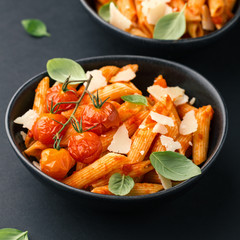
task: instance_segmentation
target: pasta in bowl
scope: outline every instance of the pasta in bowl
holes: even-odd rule
[[[200,177],[206,170],[216,156],[223,142],[226,131],[226,112],[220,97],[215,89],[202,77],[189,69],[177,64],[161,60],[143,57],[108,57],[96,58],[78,61],[86,72],[86,77],[81,79],[85,82],[78,87],[74,81],[80,81],[73,73],[68,84],[50,81],[50,77],[57,78],[55,70],[51,72],[51,65],[58,66],[51,59],[48,70],[49,75],[45,73],[30,81],[17,92],[10,103],[6,117],[7,130],[11,143],[22,161],[32,172],[61,189],[81,196],[94,197],[100,199],[138,199],[156,197],[169,194],[183,188]],[[27,125],[29,129],[24,143],[21,134],[23,130],[20,124]],[[26,101],[26,90],[31,94],[31,100]],[[71,101],[67,100],[66,94],[77,99]],[[194,101],[194,96],[197,100],[195,106],[191,105]],[[208,139],[209,135],[209,150],[207,151]],[[28,106],[21,104],[25,100]],[[209,133],[211,118],[212,120],[210,134]],[[63,92],[64,84],[67,91]],[[20,103],[24,108],[19,109]],[[32,92],[36,88],[36,95]]]
[[[135,40],[135,42],[142,42],[157,46],[165,46],[169,44],[191,46],[190,43],[206,43],[218,37],[228,29],[235,24],[239,16],[239,3],[236,1],[217,1],[213,0],[205,1],[199,1],[191,0],[187,1],[173,0],[166,1],[160,0],[126,0],[110,1],[100,0],[90,1],[80,1],[90,14],[99,22],[130,40]]]

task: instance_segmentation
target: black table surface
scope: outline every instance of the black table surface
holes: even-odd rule
[[[0,145],[1,154],[0,161],[0,228],[11,227],[29,231],[30,240],[43,240],[112,239],[181,239],[185,240],[239,239],[240,235],[239,219],[240,211],[240,197],[239,120],[240,54],[240,39],[239,24],[226,35],[215,43],[200,49],[196,49],[172,55],[157,50],[153,51],[148,50],[143,47],[136,47],[109,33],[90,18],[80,5],[78,0],[43,0],[39,1],[27,0],[0,0],[0,67],[1,83],[0,90],[1,132]],[[35,179],[20,162],[11,148],[6,135],[4,125],[4,118],[6,107],[12,95],[24,82],[39,72],[44,71],[47,60],[56,57],[65,57],[73,59],[112,54],[126,54],[147,55],[169,59],[182,63],[196,70],[212,82],[222,94],[227,104],[229,115],[229,132],[224,146],[215,164],[202,179],[189,191],[183,195],[165,204],[159,204],[158,209],[134,213],[96,212],[80,204],[74,204],[55,194]],[[51,37],[38,39],[28,36],[21,26],[20,21],[27,18],[39,18],[47,24]],[[146,210],[149,206],[143,206]]]

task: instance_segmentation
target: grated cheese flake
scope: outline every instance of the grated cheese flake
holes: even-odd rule
[[[194,96],[189,102],[190,105],[194,105],[194,104],[196,100],[196,98]]]
[[[129,29],[131,25],[132,24],[130,20],[123,15],[117,8],[113,2],[111,2],[110,5],[110,24],[111,24],[116,27],[120,29],[125,30]]]
[[[131,145],[132,141],[129,137],[128,135],[128,131],[124,123],[123,125],[119,127],[116,133],[114,134],[113,139],[111,143],[108,148],[109,151],[119,153],[126,154],[129,152]]]
[[[20,131],[20,135],[21,135],[23,140],[25,141],[27,135],[24,131]]]
[[[177,86],[178,87],[172,87],[162,88],[162,87],[158,85],[154,85],[149,87],[148,86],[147,90],[153,97],[160,101],[161,101],[161,98],[166,97],[168,94],[171,97],[172,101],[175,101],[177,97],[182,96],[184,95],[185,91],[185,90]]]
[[[158,173],[157,173],[162,185],[164,189],[168,189],[172,187],[172,181],[171,180],[166,178],[160,174]]]
[[[180,134],[185,135],[187,135],[196,131],[197,131],[198,125],[197,121],[195,117],[195,113],[194,110],[190,110],[192,111],[187,112],[183,118],[183,119],[180,125],[179,130]]]
[[[151,111],[150,114],[151,118],[158,123],[163,125],[174,126],[174,122],[173,119],[164,115]]]
[[[25,114],[20,117],[16,118],[14,121],[14,123],[18,124],[22,124],[23,126],[23,128],[27,128],[27,129],[31,130],[34,123],[38,117],[38,115],[34,110],[30,109],[31,110],[28,110]]]
[[[174,141],[173,138],[162,135],[161,134],[160,138],[162,145],[166,147],[166,151],[170,151],[175,152],[176,150],[181,148],[181,144],[177,141]]]
[[[141,153],[139,154],[144,155],[145,151],[143,150],[139,152]]]
[[[123,81],[126,82],[130,81],[136,77],[136,75],[134,71],[130,68],[127,69],[122,71],[121,71],[115,76],[111,78],[111,82],[119,82]]]
[[[142,124],[139,126],[139,129],[144,129],[146,126]]]
[[[107,83],[106,78],[102,75],[102,71],[100,70],[93,70],[91,71],[87,71],[86,74],[87,78],[89,78],[91,74],[92,76],[93,77],[89,86],[88,89],[89,92],[93,92],[98,89],[107,85]],[[84,85],[85,87],[87,84],[87,82],[85,82]]]
[[[184,95],[177,97],[175,101],[174,102],[175,106],[178,106],[188,102],[189,98],[188,96],[184,94]]]
[[[164,125],[157,123],[156,124],[153,129],[152,132],[155,133],[165,134],[169,132],[168,131],[167,129]]]
[[[148,23],[151,24],[155,25],[158,21],[161,18],[166,15],[170,13],[172,13],[172,8],[165,3],[170,2],[170,0],[145,0],[143,1],[142,2],[142,11],[146,18]]]
[[[189,145],[192,146],[193,146],[192,142],[190,141],[189,140]]]
[[[32,164],[37,168],[40,170],[41,170],[41,166],[40,165],[37,161],[33,161]]]

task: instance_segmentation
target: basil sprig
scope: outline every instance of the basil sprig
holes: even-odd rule
[[[9,240],[28,240],[28,235],[27,237],[28,231],[23,232],[17,229],[11,228],[2,228],[4,229],[0,229],[0,239]]]
[[[148,103],[147,99],[145,99],[147,98],[141,95],[125,95],[127,96],[122,96],[121,98],[122,100],[136,104],[143,105],[147,105]]]
[[[41,20],[35,19],[24,19],[26,20],[22,20],[21,23],[27,33],[32,36],[37,37],[42,37],[46,36],[48,37],[51,35],[47,32],[47,28],[46,26]]]
[[[47,70],[50,77],[55,80],[59,82],[64,83],[65,82],[68,77],[70,81],[76,81],[86,79],[86,76],[84,71],[82,67],[76,62],[70,59],[64,58],[53,58],[47,62]]]
[[[110,20],[110,5],[111,1],[107,3],[100,7],[99,11],[98,12],[99,16],[105,20],[105,21],[109,22]]]
[[[183,155],[178,153],[169,151],[164,151],[166,152],[153,152],[150,156],[150,160],[152,165],[158,173],[165,177],[165,178],[170,179],[174,181],[182,181],[188,179],[197,175],[201,174],[201,169],[197,166],[190,160]]]
[[[109,180],[109,191],[116,195],[122,196],[126,195],[131,191],[135,184],[133,179],[129,176],[123,175],[125,174],[121,175],[120,173],[116,173],[112,175]]]
[[[186,4],[183,9],[179,12],[174,12],[166,15],[159,19],[159,20],[155,26],[154,31],[153,37],[154,39],[167,40],[176,40],[180,38],[185,32],[186,28],[186,21],[184,13],[186,6]]]

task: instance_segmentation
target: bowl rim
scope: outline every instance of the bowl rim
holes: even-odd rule
[[[223,130],[220,141],[217,148],[207,162],[201,167],[202,173],[179,184],[169,189],[151,194],[138,196],[125,196],[105,195],[94,193],[84,190],[72,187],[54,179],[44,173],[33,165],[19,150],[15,144],[10,132],[10,115],[12,108],[17,100],[18,96],[20,96],[24,90],[37,80],[41,75],[44,76],[48,73],[44,71],[38,74],[31,78],[18,88],[18,89],[14,94],[11,99],[6,110],[5,117],[5,127],[9,142],[18,157],[28,170],[32,170],[37,176],[42,178],[52,185],[60,189],[65,191],[69,191],[87,198],[93,198],[101,200],[120,201],[128,202],[137,201],[142,201],[152,199],[163,198],[168,196],[176,192],[185,188],[202,177],[209,168],[215,161],[225,141],[228,129],[228,114],[227,110],[226,105],[220,93],[213,84],[200,74],[194,70],[186,66],[176,62],[163,59],[159,58],[149,57],[134,55],[106,55],[104,56],[100,56],[84,58],[76,60],[80,64],[85,62],[86,64],[91,61],[112,60],[124,60],[135,61],[133,60],[147,61],[166,64],[175,67],[182,69],[185,72],[187,72],[197,76],[197,78],[205,84],[206,84],[215,91],[218,96],[223,112]]]
[[[94,9],[90,6],[89,5],[86,0],[79,0],[82,5],[87,11],[87,12],[91,14],[96,21],[100,22],[103,26],[112,30],[112,31],[117,33],[125,38],[133,40],[136,40],[140,42],[144,42],[150,44],[160,45],[164,45],[165,46],[170,44],[179,45],[184,46],[182,45],[192,44],[209,41],[215,39],[219,38],[224,33],[231,29],[237,22],[237,21],[240,16],[240,10],[235,13],[232,19],[231,19],[221,28],[201,37],[194,38],[190,38],[174,40],[161,40],[149,38],[146,38],[138,36],[131,34],[112,25],[101,18]],[[240,9],[240,5],[239,5],[237,9]]]

